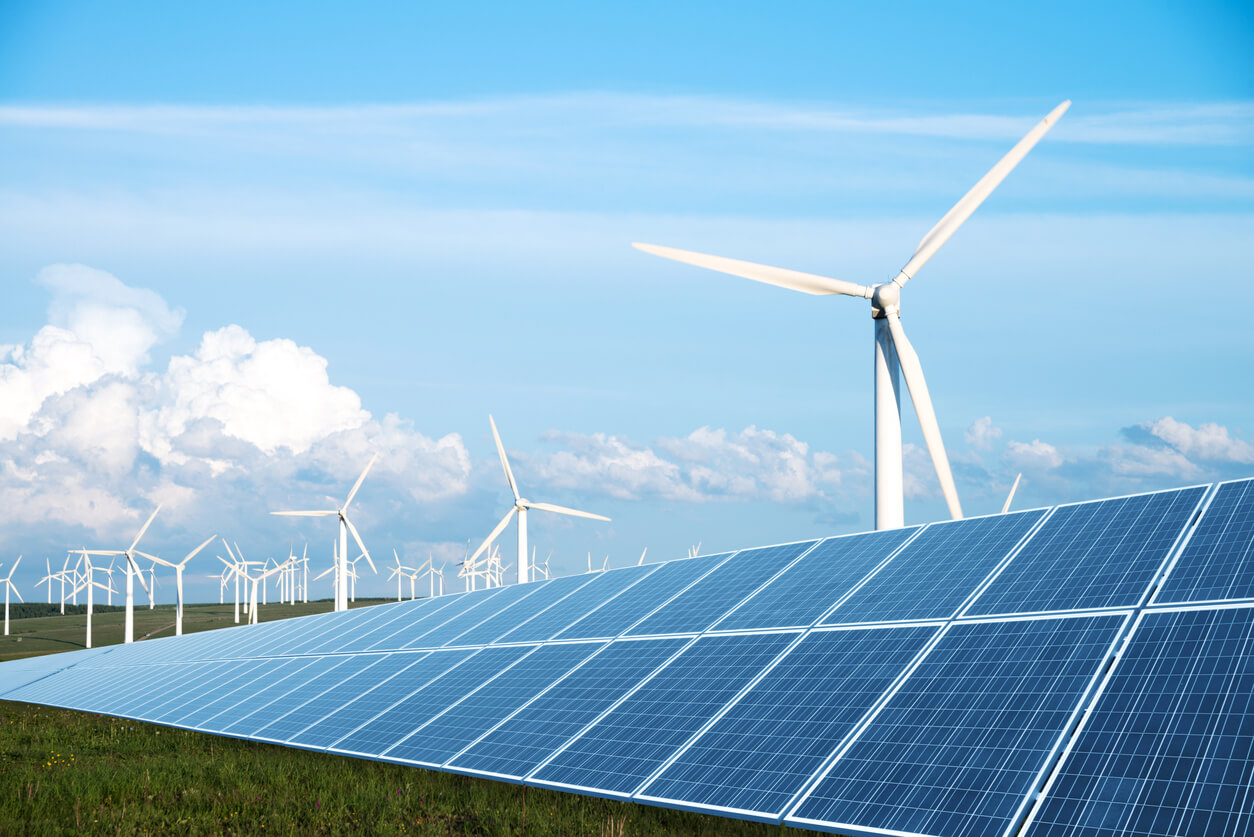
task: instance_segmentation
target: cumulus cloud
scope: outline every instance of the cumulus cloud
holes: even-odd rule
[[[1168,416],[1139,426],[1145,431],[1182,455],[1203,461],[1247,464],[1254,463],[1254,444],[1231,438],[1228,429],[1215,423],[1205,423],[1196,428]]]
[[[975,420],[965,432],[964,439],[971,448],[980,451],[988,451],[994,442],[1002,436],[1002,430],[993,425],[991,417],[985,416]]]
[[[1028,472],[1056,469],[1063,464],[1064,458],[1056,447],[1039,439],[1035,439],[1029,443],[1014,441],[1009,442],[1003,455],[1003,459],[1012,466]]]
[[[79,265],[58,265],[42,270],[36,281],[52,293],[48,323],[26,344],[0,348],[0,499],[24,526],[55,522],[110,536],[132,525],[150,504],[164,503],[167,516],[206,517],[208,512],[256,518],[275,506],[274,498],[281,490],[291,502],[341,493],[374,452],[381,456],[371,480],[384,482],[414,501],[450,498],[466,491],[471,467],[468,453],[457,433],[432,440],[399,416],[372,417],[353,390],[330,382],[326,360],[312,349],[284,339],[258,340],[236,324],[205,333],[194,353],[172,357],[164,371],[150,368],[149,351],[178,330],[184,317],[153,291],[130,287],[108,273]]]

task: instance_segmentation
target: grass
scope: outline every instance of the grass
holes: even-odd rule
[[[0,835],[181,833],[186,834],[329,834],[354,833],[392,835],[577,835],[625,837],[636,835],[801,836],[812,832],[608,800],[209,735],[110,717],[0,700]],[[82,647],[82,618],[68,615],[14,621],[13,633],[0,648],[0,659],[30,655],[31,649]],[[231,605],[189,605],[184,630],[205,630],[234,624]],[[331,609],[329,602],[304,605],[270,605],[261,612],[262,620]],[[136,610],[136,636],[166,624],[173,614],[144,610]],[[78,618],[77,646],[71,623]]]

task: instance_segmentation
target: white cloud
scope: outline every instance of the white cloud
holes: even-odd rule
[[[1007,445],[1002,457],[1011,466],[1027,472],[1044,471],[1059,468],[1063,463],[1065,459],[1056,447],[1039,439],[1034,439],[1030,444],[1011,440]]]
[[[1254,463],[1254,444],[1232,439],[1227,428],[1215,423],[1205,423],[1196,428],[1167,416],[1140,426],[1185,456],[1204,461],[1240,463],[1245,464]]]
[[[994,426],[991,417],[985,416],[975,420],[965,432],[964,437],[968,445],[976,450],[985,451],[990,449],[993,442],[1001,437],[1002,433],[1001,429]]]

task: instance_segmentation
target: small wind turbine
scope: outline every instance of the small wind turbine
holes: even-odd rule
[[[347,516],[348,508],[366,476],[377,459],[379,455],[375,453],[351,489],[343,505],[336,510],[290,511],[277,511],[270,514],[281,516],[298,516],[315,517],[336,515],[339,519],[338,554],[336,569],[336,578],[335,611],[347,610],[347,561],[348,533],[351,533],[363,553],[368,556],[368,552],[357,531]]]
[[[212,535],[184,557],[180,563],[173,563],[152,555],[140,552],[138,553],[156,563],[175,569],[176,575],[177,600],[176,607],[176,636],[182,635],[184,609],[183,576],[184,570],[188,562],[217,536]],[[155,587],[155,575],[152,580]]]
[[[94,590],[97,586],[112,593],[111,584],[107,586],[94,581],[94,571],[104,571],[92,565],[89,554],[84,550],[82,558],[85,565],[86,571],[81,577],[81,588],[86,588],[87,599],[85,645],[88,649],[92,648],[92,627],[94,607]]]
[[[84,556],[91,555],[124,555],[126,559],[126,592],[124,642],[131,644],[134,640],[134,579],[137,578],[147,593],[148,588],[143,579],[143,571],[138,565],[136,559],[136,547],[160,510],[162,505],[158,505],[139,531],[131,545],[124,551],[88,550],[83,550]]]
[[[56,579],[50,568],[50,561],[46,557],[46,568],[47,572],[46,576],[36,583],[36,587],[40,584],[46,584],[47,588],[47,602],[50,606],[52,602],[51,593],[51,588],[52,582]]]
[[[962,518],[961,506],[919,359],[900,324],[900,301],[902,289],[970,216],[1067,110],[1071,101],[1064,101],[1044,118],[989,171],[922,239],[908,262],[889,282],[868,286],[790,270],[672,248],[636,243],[635,248],[655,255],[815,295],[844,295],[870,299],[875,336],[875,456],[876,530],[899,528],[904,525],[903,475],[901,435],[899,372],[904,374],[929,453],[952,518]]]
[[[595,514],[547,503],[532,502],[521,497],[493,418],[489,416],[494,439],[503,468],[507,482],[514,497],[514,504],[469,560],[471,564],[505,528],[514,514],[518,514],[518,583],[527,583],[530,579],[527,545],[527,514],[529,510],[538,510],[609,522],[610,518]]]
[[[9,635],[9,621],[10,591],[17,596],[20,602],[24,602],[16,586],[12,581],[12,577],[23,556],[19,555],[8,575],[3,581],[5,585],[5,609],[4,632],[5,637]]]

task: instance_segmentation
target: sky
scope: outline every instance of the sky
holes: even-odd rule
[[[660,260],[628,246],[641,240],[872,283],[891,279],[929,227],[1043,115],[1068,98],[1071,110],[903,292],[902,321],[922,361],[966,514],[995,513],[1020,472],[1016,507],[1026,508],[1254,475],[1254,290],[1247,251],[1254,234],[1254,13],[1240,3],[867,4],[775,3],[498,4],[33,2],[0,3],[0,272],[7,295],[0,331],[0,575],[22,554],[16,580],[29,601],[47,560],[59,565],[69,547],[124,548],[158,502],[163,508],[142,547],[177,560],[212,533],[236,542],[250,559],[308,549],[316,567],[329,565],[333,522],[272,518],[271,509],[336,507],[373,453],[381,456],[353,503],[353,519],[381,570],[395,548],[405,564],[454,562],[485,537],[511,503],[487,421],[494,415],[524,496],[612,516],[610,524],[532,513],[529,538],[556,573],[649,561],[873,528],[872,325],[864,302],[800,294]],[[908,524],[947,516],[908,397],[903,399]],[[217,541],[189,569],[190,599],[216,596]],[[395,592],[385,572],[362,579],[358,594]],[[501,536],[504,561],[513,561],[513,529]]]

